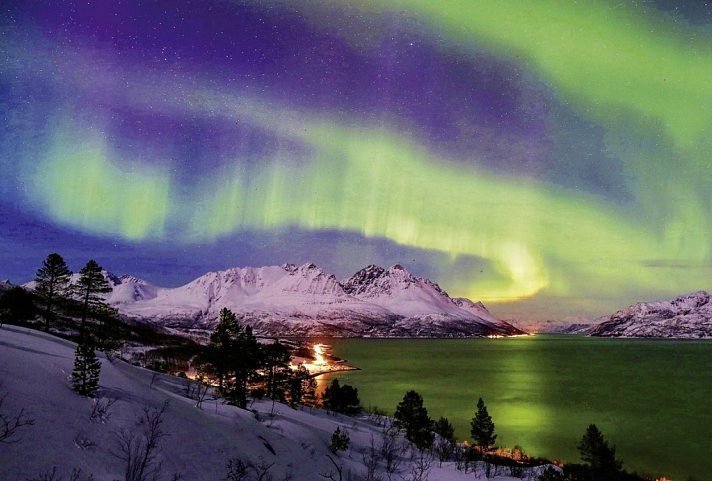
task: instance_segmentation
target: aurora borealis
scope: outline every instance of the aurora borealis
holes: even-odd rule
[[[130,272],[162,285],[179,285],[209,270],[233,266],[312,261],[345,277],[366,264],[402,263],[416,273],[433,278],[452,294],[481,299],[499,316],[532,319],[592,317],[631,303],[711,288],[712,146],[712,14],[702,2],[582,2],[503,0],[297,2],[228,0],[171,2],[8,2],[0,18],[0,97],[3,119],[0,135],[1,277],[27,281],[48,251],[62,252],[75,269],[89,256],[116,272]]]

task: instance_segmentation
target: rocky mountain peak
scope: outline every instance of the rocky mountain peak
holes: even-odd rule
[[[384,275],[385,269],[379,266],[371,264],[355,273],[352,277],[342,282],[342,286],[345,292],[351,295],[358,295],[364,293],[373,283],[377,279]]]
[[[622,309],[609,316],[605,316],[597,319],[597,324],[590,328],[587,333],[594,336],[611,337],[659,337],[682,338],[707,338],[712,337],[712,304],[710,294],[705,291],[699,291],[666,300],[638,303]]]

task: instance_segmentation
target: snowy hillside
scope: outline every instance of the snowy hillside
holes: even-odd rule
[[[161,428],[165,435],[159,439],[156,463],[162,463],[160,481],[169,481],[173,474],[180,474],[182,480],[215,481],[226,479],[226,464],[231,457],[266,468],[274,480],[313,481],[324,478],[322,474],[336,473],[329,455],[343,471],[345,476],[365,475],[364,461],[372,443],[379,445],[383,438],[382,428],[376,419],[330,415],[318,409],[293,409],[276,403],[273,416],[271,402],[256,401],[249,410],[243,410],[214,401],[206,401],[201,409],[185,396],[186,380],[159,374],[132,366],[118,360],[111,362],[102,357],[100,388],[96,401],[79,396],[71,390],[69,379],[73,364],[74,344],[40,332],[5,325],[0,330],[0,389],[5,397],[0,409],[1,415],[16,416],[22,408],[27,419],[34,419],[34,424],[20,428],[13,444],[0,444],[0,478],[4,481],[22,481],[34,479],[56,467],[56,479],[68,479],[71,469],[81,469],[80,481],[84,481],[92,474],[95,481],[125,480],[120,444],[121,433],[141,437],[147,426],[137,422],[145,409],[158,409],[168,401]],[[434,481],[453,481],[479,479],[455,469],[453,463],[445,463],[440,468],[436,462],[431,465],[429,480]],[[349,433],[351,445],[347,451],[335,455],[329,451],[330,438],[336,427]],[[408,454],[401,454],[402,465],[394,475],[396,479],[411,479],[412,462]],[[92,406],[109,401],[114,402],[107,415],[91,418]],[[520,479],[502,476],[490,479],[505,481]],[[385,469],[379,461],[376,472]]]
[[[120,303],[115,300],[128,298],[114,293],[109,298],[123,314],[156,322],[176,328],[208,328],[213,326],[221,308],[226,307],[240,314],[262,334],[290,336],[450,337],[522,334],[516,328],[495,318],[480,304],[464,299],[453,299],[436,284],[429,280],[417,277],[398,265],[386,269],[370,265],[342,283],[311,262],[300,266],[289,264],[256,268],[246,267],[208,273],[181,287],[169,289],[151,287],[148,291]]]
[[[612,315],[599,318],[596,324],[586,332],[592,336],[611,337],[654,337],[695,339],[706,338],[712,338],[712,304],[709,293],[700,291],[669,300],[639,303],[618,311]]]

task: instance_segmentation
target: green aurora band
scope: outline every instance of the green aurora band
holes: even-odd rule
[[[240,230],[270,230],[293,227],[311,230],[341,230],[458,256],[487,258],[492,267],[467,285],[448,286],[454,294],[503,302],[539,296],[553,298],[579,295],[594,286],[599,297],[621,298],[621,293],[669,294],[705,287],[710,276],[710,235],[709,142],[712,120],[712,55],[708,34],[700,30],[697,38],[687,39],[671,21],[600,3],[530,2],[507,0],[496,2],[454,1],[443,4],[422,0],[383,3],[366,0],[349,3],[348,9],[378,15],[395,9],[417,18],[460,49],[484,50],[511,60],[538,74],[575,113],[605,127],[608,154],[624,160],[627,184],[636,198],[626,204],[537,181],[492,174],[469,163],[466,168],[387,124],[338,122],[326,116],[285,111],[263,99],[248,99],[210,89],[170,99],[148,85],[124,95],[162,99],[163,107],[246,121],[306,147],[310,159],[296,161],[286,153],[262,160],[248,169],[236,158],[234,167],[206,174],[189,192],[178,189],[167,167],[147,167],[112,150],[100,131],[67,118],[57,120],[53,140],[36,165],[22,173],[39,208],[61,223],[99,234],[118,235],[131,240],[152,239],[190,243],[203,242]],[[594,301],[583,310],[601,311]],[[96,186],[90,189],[76,188],[76,184]]]

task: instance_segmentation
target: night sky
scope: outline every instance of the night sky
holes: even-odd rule
[[[212,269],[312,261],[341,277],[366,265],[402,263],[416,274],[433,278],[452,294],[482,300],[499,316],[524,319],[579,318],[604,314],[630,303],[712,288],[712,7],[703,2],[503,0],[211,1],[4,1],[0,13],[0,278],[27,282],[48,252],[60,252],[76,271],[91,257],[116,274],[131,273],[163,286],[178,286]]]

